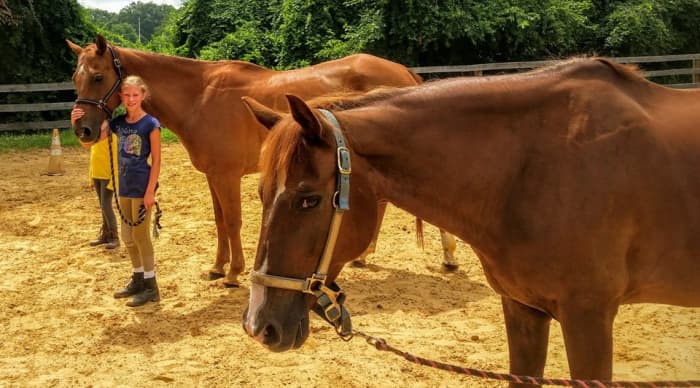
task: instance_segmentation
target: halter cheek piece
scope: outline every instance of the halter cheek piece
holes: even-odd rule
[[[107,114],[107,119],[111,121],[112,115],[112,111],[107,105],[108,102],[116,91],[117,91],[122,81],[123,74],[122,72],[121,63],[114,50],[113,47],[108,45],[107,47],[111,54],[113,58],[113,66],[117,75],[117,79],[105,96],[99,100],[93,100],[85,98],[78,97],[75,101],[76,104],[79,103],[94,105],[96,106]]]
[[[336,190],[333,195],[332,202],[335,209],[323,252],[315,271],[310,277],[303,279],[284,277],[266,274],[253,270],[250,277],[252,282],[263,286],[291,290],[314,295],[317,299],[316,304],[311,308],[314,312],[333,325],[341,338],[348,340],[352,338],[352,327],[349,314],[343,305],[345,299],[345,295],[336,283],[325,284],[329,267],[342,220],[343,214],[349,207],[351,163],[349,151],[337,120],[331,112],[321,109],[320,111],[332,125],[334,135],[336,142],[337,170],[336,179]]]

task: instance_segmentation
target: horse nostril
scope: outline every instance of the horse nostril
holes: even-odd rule
[[[279,333],[277,329],[272,325],[268,324],[264,329],[262,333],[262,343],[265,345],[273,345],[279,343],[280,339]]]
[[[92,133],[91,128],[83,126],[85,127],[82,128],[83,132],[83,137],[89,137],[91,134]]]

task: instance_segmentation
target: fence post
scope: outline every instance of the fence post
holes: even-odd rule
[[[692,77],[692,83],[697,84],[700,80],[700,74],[698,74],[698,71],[700,71],[700,59],[694,59],[692,62],[692,68],[693,72]]]

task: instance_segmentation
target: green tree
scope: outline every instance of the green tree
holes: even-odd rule
[[[78,43],[82,43],[94,38],[95,30],[89,23],[85,14],[75,0],[6,0],[7,14],[0,19],[0,27],[3,31],[0,41],[0,51],[4,53],[0,65],[0,83],[31,83],[64,81],[69,78],[75,64],[75,57],[66,44],[65,39],[68,38]]]
[[[564,57],[577,54],[636,55],[700,51],[700,29],[696,28],[700,15],[700,0],[544,0],[537,2],[526,0],[447,0],[437,1],[403,0],[277,0],[266,2],[259,0],[187,0],[169,27],[170,40],[180,55],[210,59],[237,58],[279,68],[297,67],[360,52],[368,52],[409,65],[444,65],[499,61],[527,60]]]
[[[358,8],[350,3],[328,0],[282,0],[279,16],[273,22],[273,31],[275,31],[275,38],[277,53],[276,61],[280,67],[297,67],[304,66],[327,59],[326,55],[320,54],[327,46],[327,42],[342,38],[346,26],[351,25],[357,20],[353,12]]]
[[[150,41],[152,37],[157,31],[166,21],[170,13],[174,12],[175,8],[169,5],[164,5],[147,2],[136,1],[121,9],[116,18],[116,22],[129,24],[137,34],[137,38],[132,41],[142,43]]]
[[[87,12],[88,18],[93,24],[102,28],[107,28],[114,23],[116,23],[117,14],[104,10],[91,8],[87,8]]]
[[[139,42],[138,34],[135,28],[131,24],[127,23],[119,22],[121,23],[115,23],[110,26],[110,33],[116,34],[125,39],[131,42]]]
[[[243,28],[242,35],[247,35],[252,29],[260,33],[263,40],[268,31],[265,26],[270,26],[274,15],[278,10],[278,1],[252,0],[186,0],[173,21],[175,27],[173,31],[173,42],[178,54],[189,57],[198,57],[203,48],[220,41],[230,34],[235,34],[239,28]],[[212,54],[209,49],[207,55]],[[252,26],[250,22],[257,23]],[[255,46],[250,48],[255,51]]]
[[[221,40],[213,43],[204,47],[200,52],[199,58],[206,60],[235,59],[247,61],[266,67],[273,67],[275,64],[268,60],[273,58],[271,47],[271,43],[265,32],[260,27],[260,23],[255,21],[247,21],[239,26],[234,33],[228,34]]]
[[[670,52],[678,45],[677,38],[664,16],[666,8],[658,2],[651,0],[642,0],[617,4],[606,18],[602,27],[605,37],[603,47],[606,53],[617,56],[626,55],[657,55]]]

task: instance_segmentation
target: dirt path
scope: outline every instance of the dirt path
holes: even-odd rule
[[[380,386],[435,387],[491,387],[505,384],[463,376],[415,365],[393,355],[375,350],[360,339],[343,343],[323,321],[312,317],[310,338],[301,350],[280,354],[270,353],[243,334],[240,321],[248,296],[247,279],[258,236],[260,208],[256,195],[257,175],[244,179],[244,219],[243,244],[247,260],[242,289],[226,289],[202,279],[214,259],[216,238],[209,194],[204,176],[193,169],[182,147],[177,144],[164,146],[160,201],[164,212],[162,237],[155,243],[157,267],[162,296],[161,304],[132,309],[111,297],[113,290],[123,285],[131,270],[124,248],[112,253],[86,245],[99,230],[99,210],[94,192],[87,187],[87,151],[64,147],[66,174],[58,177],[41,176],[48,163],[48,151],[0,154],[0,323],[1,327],[0,386],[166,386],[241,386],[368,387]],[[477,259],[465,244],[459,243],[457,253],[461,266],[455,275],[440,272],[439,232],[428,225],[424,252],[415,247],[413,218],[390,205],[376,253],[367,269],[346,268],[338,281],[348,293],[347,305],[356,328],[386,338],[391,344],[416,355],[465,366],[504,372],[508,370],[506,341],[499,299],[486,283]],[[623,380],[700,379],[700,310],[656,305],[622,306],[615,325],[614,378]],[[559,328],[556,322],[551,329],[550,350],[545,374],[550,377],[567,377],[568,371]]]

